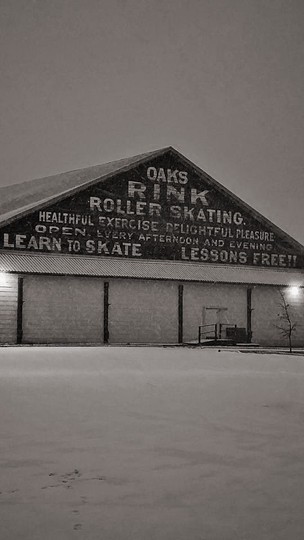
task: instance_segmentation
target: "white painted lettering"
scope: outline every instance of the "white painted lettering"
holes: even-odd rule
[[[10,243],[9,233],[8,235],[8,233],[4,233],[4,237],[3,235],[4,240],[4,244],[3,244],[5,248],[14,248],[15,246],[15,244],[14,243]]]
[[[191,190],[191,204],[196,204],[197,200],[200,200],[201,203],[206,206],[208,205],[208,200],[207,202],[206,196],[209,192],[209,190],[205,190],[201,192],[198,192],[197,189],[193,188]]]
[[[90,197],[90,209],[93,210],[96,208],[99,211],[101,211],[101,206],[100,208],[101,203],[101,199],[98,197]]]
[[[146,187],[143,183],[135,181],[129,181],[128,184],[128,196],[134,198],[136,194],[141,199],[145,199],[145,195]]]

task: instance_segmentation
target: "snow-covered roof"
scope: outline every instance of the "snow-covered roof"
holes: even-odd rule
[[[63,196],[68,193],[73,193],[73,190],[87,185],[98,180],[128,168],[148,158],[157,156],[168,150],[168,147],[151,152],[142,154],[112,162],[66,172],[13,185],[0,187],[0,223],[8,220],[16,215],[52,200],[56,197]]]
[[[45,274],[52,275],[89,276],[109,278],[127,278],[150,279],[184,281],[218,283],[227,283],[257,285],[293,286],[304,286],[304,272],[300,270],[264,268],[260,268],[220,265],[214,265],[203,263],[193,263],[169,261],[137,260],[106,257],[93,257],[62,255],[47,255],[30,253],[2,252],[0,256],[0,271],[24,274]]]

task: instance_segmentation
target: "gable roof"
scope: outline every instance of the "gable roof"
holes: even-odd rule
[[[272,230],[284,241],[298,250],[304,255],[304,246],[242,200],[171,146],[168,146],[157,150],[127,158],[103,164],[58,174],[0,188],[0,226],[4,225],[33,211],[47,206],[84,189],[102,180],[107,180],[119,172],[127,172],[135,166],[169,152],[176,156],[200,175],[209,186],[217,189],[220,193],[229,197],[236,203],[245,209],[262,224]]]

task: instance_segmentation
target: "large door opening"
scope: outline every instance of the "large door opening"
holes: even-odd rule
[[[248,332],[245,327],[239,327],[229,316],[229,312],[227,307],[217,306],[212,306],[210,307],[204,307],[202,316],[203,324],[201,334],[207,339],[213,338],[221,340],[231,339],[237,342],[243,343],[248,341]]]

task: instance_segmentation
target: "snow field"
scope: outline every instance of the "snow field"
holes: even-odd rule
[[[74,348],[26,347],[0,349],[0,389],[1,477],[0,482],[1,540],[64,540],[68,539],[111,540],[302,540],[304,527],[304,388],[304,358],[299,356],[265,355],[201,349],[126,347]]]

